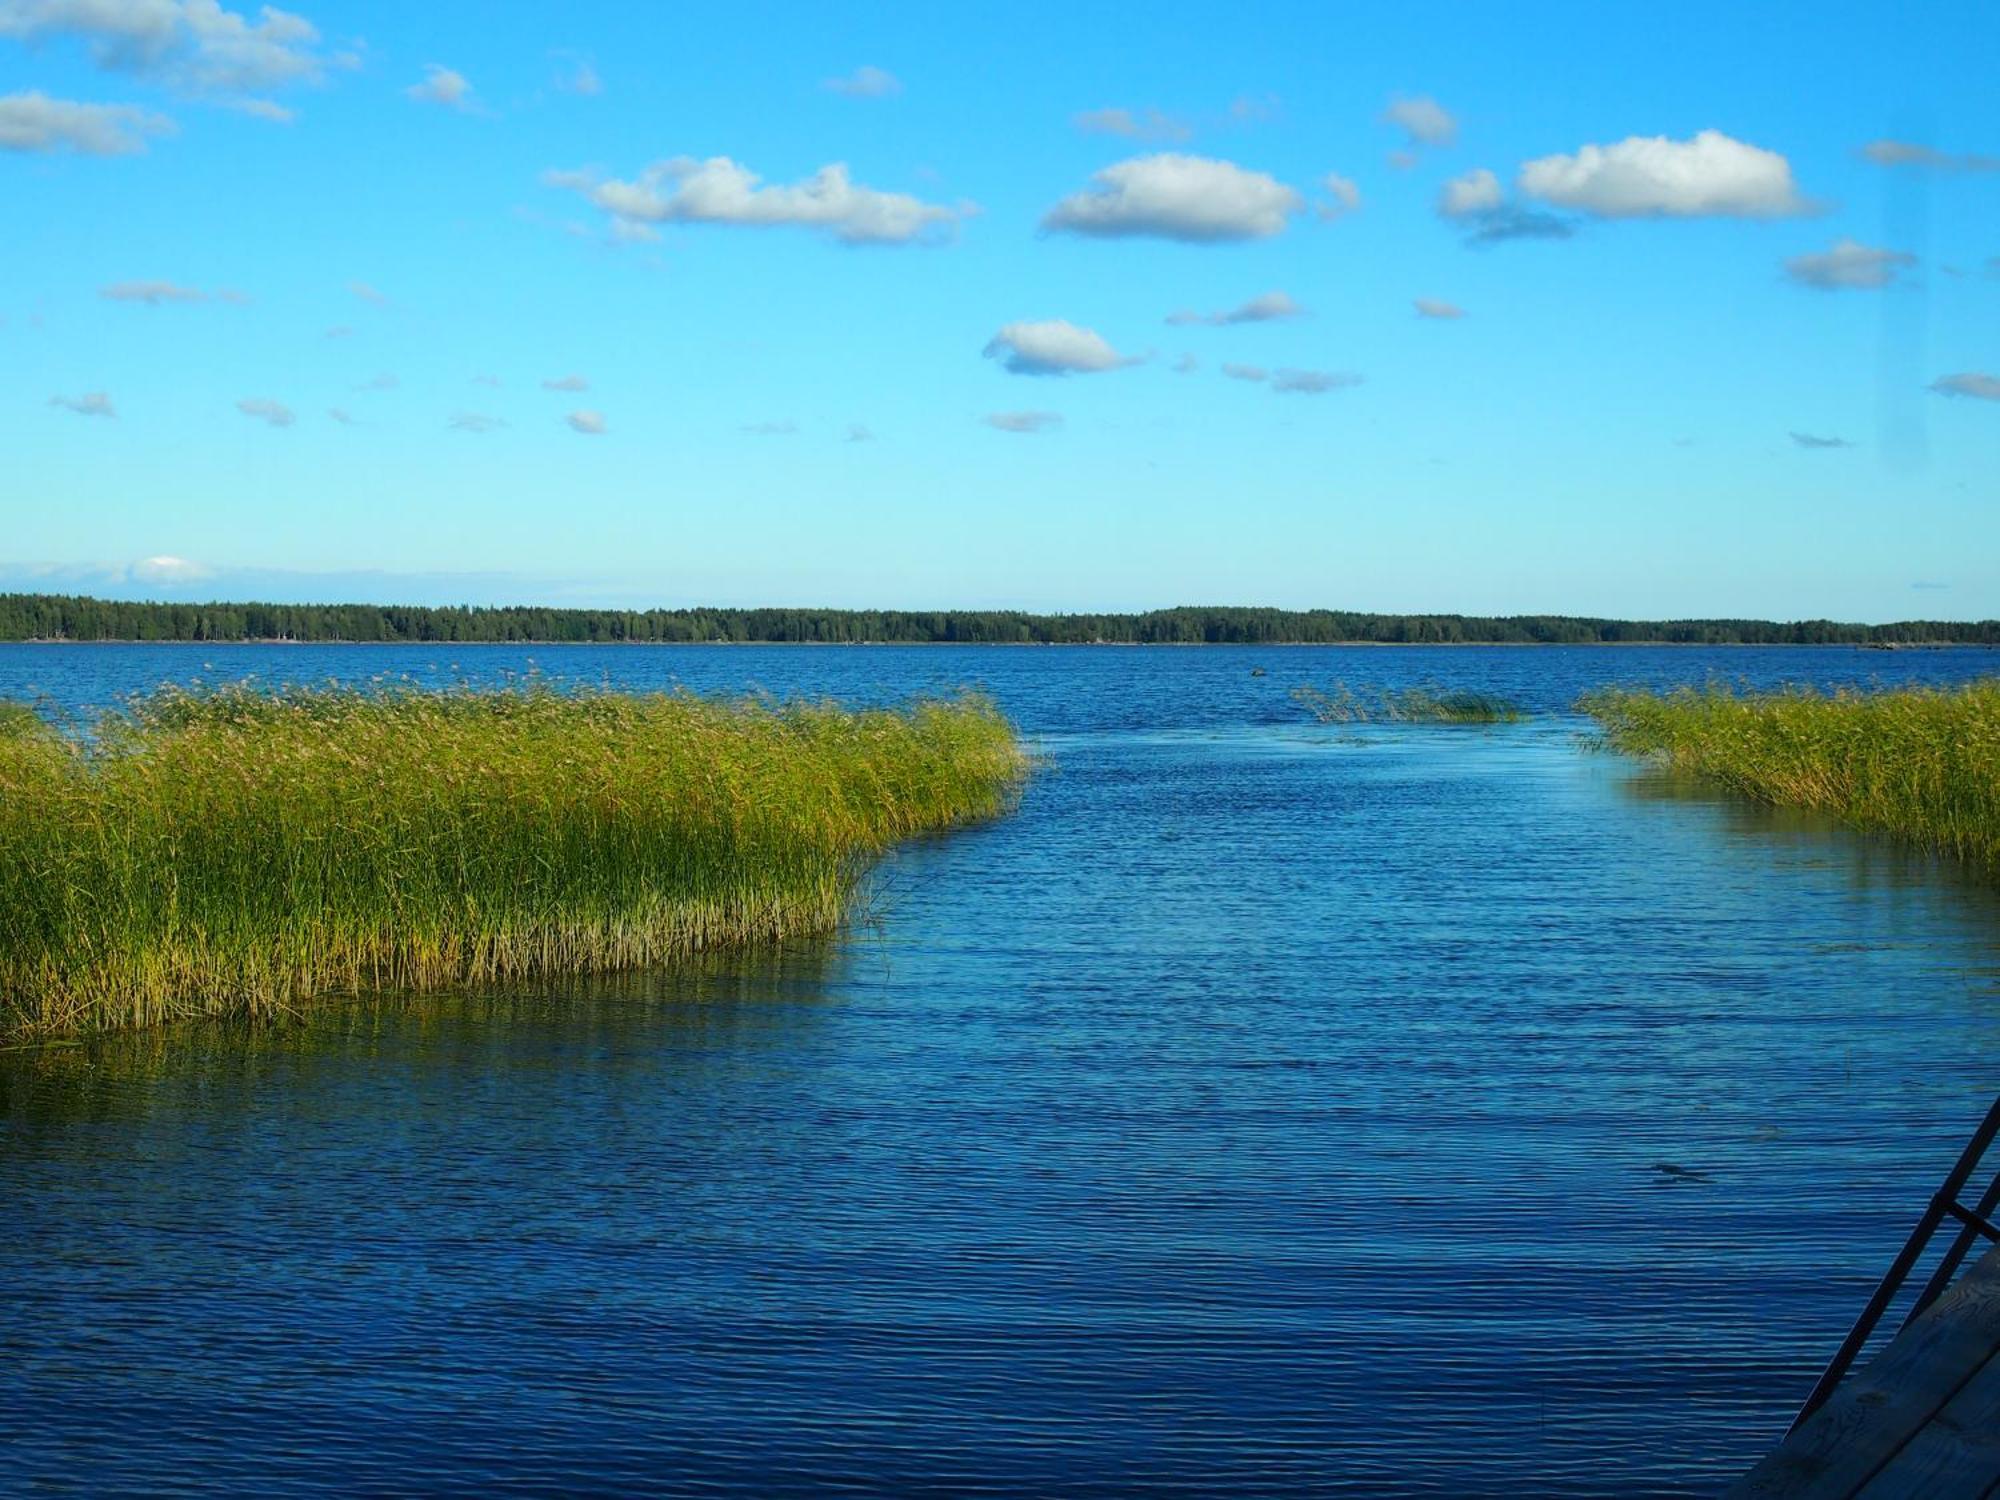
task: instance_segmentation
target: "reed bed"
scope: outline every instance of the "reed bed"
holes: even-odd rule
[[[1855,826],[1969,860],[2000,874],[2000,679],[1985,679],[1959,688],[1914,688],[1825,694],[1799,689],[1769,694],[1739,694],[1721,687],[1664,694],[1619,689],[1587,695],[1578,706],[1598,720],[1611,746],[1693,772],[1759,801],[1821,810]]]
[[[638,967],[714,948],[830,931],[845,916],[869,860],[897,840],[997,815],[1008,806],[1027,764],[1012,729],[991,703],[976,696],[879,711],[527,687],[501,691],[356,690],[164,692],[131,702],[84,733],[56,729],[21,711],[0,712],[0,1037],[43,1038],[202,1016],[269,1016],[321,996],[368,990],[424,990],[489,979]]]
[[[1424,688],[1356,692],[1339,683],[1331,694],[1307,685],[1295,688],[1290,696],[1323,723],[1389,722],[1394,723],[1483,724],[1518,722],[1526,716],[1517,704],[1501,696],[1471,691]]]

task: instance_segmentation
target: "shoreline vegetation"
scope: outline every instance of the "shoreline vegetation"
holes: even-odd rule
[[[1825,694],[1803,690],[1741,695],[1720,687],[1660,694],[1631,690],[1609,690],[1586,695],[1578,706],[1598,721],[1610,746],[1699,776],[1761,802],[1823,811],[1858,829],[1891,836],[1934,852],[1953,855],[2000,876],[2000,678],[1986,678],[1958,688],[1914,688]]]
[[[870,860],[897,841],[990,818],[1009,809],[1028,766],[1013,728],[989,700],[973,696],[878,710],[568,690],[533,684],[501,690],[160,690],[82,728],[58,729],[18,704],[0,706],[0,1043],[30,1042],[198,1017],[263,1017],[289,1012],[318,998],[367,990],[426,991],[485,980],[638,967],[714,949],[830,932],[848,914]]]
[[[1518,723],[1528,716],[1518,704],[1497,694],[1419,686],[1400,690],[1352,690],[1338,683],[1330,694],[1306,684],[1292,690],[1291,697],[1320,723],[1477,724]]]
[[[1297,645],[1540,644],[1835,645],[1891,647],[2000,644],[2000,621],[1909,621],[1878,624],[1736,620],[1629,621],[1561,616],[1394,615],[1330,610],[1298,611],[1248,607],[1184,607],[1131,614],[1039,614],[1016,611],[889,611],[800,608],[589,609],[113,601],[78,595],[0,594],[0,642],[196,642],[476,644],[746,644]]]

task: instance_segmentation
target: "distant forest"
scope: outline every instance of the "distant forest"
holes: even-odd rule
[[[609,610],[526,607],[445,607],[123,602],[76,596],[0,593],[0,640],[175,641],[658,643],[1256,644],[1647,643],[1704,644],[2000,644],[2000,622],[1911,621],[1877,625],[1815,621],[1704,620],[1630,621],[1560,616],[1387,615],[1333,610],[1296,611],[1248,607],[1182,607],[1135,614],[1036,614],[1014,611],[892,611],[778,608]]]

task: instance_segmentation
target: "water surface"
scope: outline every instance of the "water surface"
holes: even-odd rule
[[[868,920],[837,941],[659,974],[339,1007],[288,1028],[197,1027],[0,1060],[0,1487],[98,1492],[877,1494],[1709,1493],[1772,1443],[1989,1096],[2000,1032],[2000,897],[1949,868],[1805,818],[1750,808],[1580,747],[1574,694],[1595,682],[1953,680],[2000,668],[1995,653],[1753,649],[0,647],[0,693],[84,707],[171,677],[488,679],[530,665],[571,679],[878,700],[977,682],[1020,719],[1046,760],[1014,818],[903,849],[882,866]],[[1545,713],[1492,730],[1316,726],[1287,694],[1337,682],[1498,690]]]

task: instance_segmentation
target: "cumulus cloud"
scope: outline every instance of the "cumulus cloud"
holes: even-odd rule
[[[1061,425],[1063,420],[1059,413],[1037,410],[992,412],[981,419],[985,424],[997,430],[1011,433],[1032,435],[1050,430]]]
[[[171,555],[157,555],[132,562],[126,569],[129,578],[137,582],[161,585],[183,584],[202,581],[211,575],[211,570],[198,562]]]
[[[568,426],[575,432],[585,435],[603,435],[608,431],[604,416],[595,410],[579,409],[568,414],[565,419]]]
[[[1112,135],[1142,141],[1184,142],[1193,136],[1193,128],[1187,121],[1154,108],[1136,112],[1125,108],[1107,107],[1081,112],[1072,117],[1073,126],[1084,133]]]
[[[269,398],[251,397],[236,401],[236,409],[246,417],[262,421],[271,426],[282,428],[292,426],[296,419],[294,412],[281,402]]]
[[[1456,143],[1458,123],[1454,116],[1429,96],[1398,96],[1392,98],[1381,119],[1402,129],[1411,147],[1446,146]]]
[[[1284,291],[1276,290],[1255,297],[1233,309],[1206,313],[1183,309],[1169,315],[1165,321],[1172,326],[1204,325],[1224,326],[1292,319],[1304,316],[1307,310]]]
[[[1269,371],[1259,366],[1237,363],[1224,363],[1220,368],[1226,378],[1249,382],[1266,382],[1269,377]]]
[[[1360,374],[1299,369],[1280,369],[1274,373],[1271,382],[1272,391],[1283,393],[1319,394],[1359,385],[1363,378]]]
[[[1119,162],[1094,174],[1091,186],[1058,202],[1042,219],[1042,229],[1101,237],[1149,236],[1198,243],[1268,238],[1280,233],[1305,204],[1302,194],[1265,173],[1249,170],[1227,161],[1176,153],[1160,153]]]
[[[51,152],[64,150],[83,155],[109,156],[144,153],[148,137],[174,133],[175,125],[163,116],[132,106],[85,103],[52,98],[35,90],[0,96],[0,150],[27,152]]]
[[[541,380],[542,388],[549,391],[564,392],[583,392],[589,390],[589,381],[582,375],[573,373],[559,378]]]
[[[1816,450],[1850,448],[1856,445],[1839,436],[1821,436],[1794,430],[1789,433],[1789,437],[1797,447]]]
[[[1868,247],[1850,238],[1841,238],[1828,251],[1795,256],[1783,261],[1786,276],[1796,283],[1822,290],[1877,289],[1891,285],[1901,269],[1916,264],[1916,257],[1910,253]]]
[[[1796,187],[1789,162],[1783,155],[1736,140],[1710,128],[1683,142],[1663,137],[1631,137],[1609,146],[1586,145],[1573,155],[1555,154],[1524,163],[1518,181],[1526,194],[1560,206],[1606,218],[1653,217],[1788,217],[1813,211]]]
[[[507,425],[504,420],[493,416],[467,411],[458,411],[448,419],[447,427],[451,430],[477,434],[482,434],[503,428]]]
[[[895,96],[902,92],[903,85],[894,75],[879,67],[871,65],[862,65],[846,76],[826,79],[821,86],[828,91],[850,98],[876,99]]]
[[[1058,319],[1007,324],[989,341],[983,352],[987,358],[1000,358],[1008,372],[1021,375],[1052,376],[1106,371],[1132,362],[1095,331]]]
[[[756,226],[799,226],[821,231],[846,244],[899,244],[946,234],[971,209],[926,203],[911,195],[874,189],[853,182],[844,163],[831,163],[797,184],[761,185],[762,178],[726,156],[699,160],[684,155],[652,164],[631,181],[604,178],[588,170],[545,173],[546,184],[578,193],[609,216],[614,236],[645,237],[653,224],[698,223]]]
[[[426,67],[424,80],[403,90],[405,96],[417,102],[434,104],[462,111],[472,108],[472,86],[466,77],[455,70],[437,63],[428,63]]]
[[[1421,297],[1413,300],[1413,305],[1418,316],[1427,319],[1452,320],[1463,318],[1466,314],[1463,309],[1447,301]]]
[[[94,391],[75,396],[56,395],[49,398],[49,404],[86,416],[112,418],[118,415],[108,394],[102,391]]]
[[[143,303],[149,306],[158,306],[165,303],[200,303],[209,300],[207,294],[195,288],[183,286],[167,281],[132,281],[113,284],[100,288],[99,296],[105,300]]]
[[[290,113],[265,101],[240,98],[267,90],[321,82],[328,68],[355,65],[353,55],[324,53],[318,30],[302,16],[266,5],[253,20],[212,0],[0,0],[0,35],[30,42],[67,35],[84,41],[98,67],[144,77],[185,94],[223,98],[255,113]]]
[[[1461,219],[1487,214],[1502,207],[1505,202],[1505,191],[1496,175],[1488,168],[1477,168],[1447,181],[1440,190],[1437,206],[1438,213],[1446,218]]]
[[[1361,196],[1358,186],[1351,180],[1336,173],[1327,173],[1321,179],[1321,186],[1328,195],[1327,200],[1318,206],[1319,216],[1324,220],[1337,219],[1357,210],[1361,203]]]
[[[1973,154],[1961,155],[1946,153],[1926,145],[1883,139],[1864,144],[1859,153],[1864,159],[1885,167],[1904,167],[1951,172],[1987,172],[2000,171],[2000,158]]]
[[[1464,231],[1467,246],[1484,247],[1516,239],[1566,239],[1574,232],[1571,223],[1554,215],[1522,207],[1510,201],[1498,177],[1490,169],[1478,168],[1447,181],[1441,188],[1436,207],[1440,216],[1459,225]]]
[[[794,435],[799,431],[797,422],[789,419],[756,422],[744,425],[741,430],[748,434],[760,436],[787,436]]]
[[[1975,372],[1961,372],[1940,377],[1931,383],[1930,389],[1939,394],[1954,397],[1964,397],[2000,402],[2000,378],[1990,374]]]

